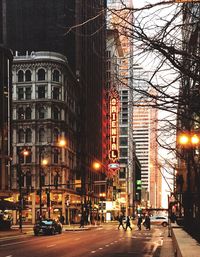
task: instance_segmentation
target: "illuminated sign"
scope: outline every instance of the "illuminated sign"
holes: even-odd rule
[[[109,157],[112,162],[115,162],[118,158],[118,152],[119,154],[118,145],[118,136],[119,138],[118,131],[118,123],[119,107],[118,98],[118,94],[116,91],[112,91],[111,93],[110,100],[110,152]]]

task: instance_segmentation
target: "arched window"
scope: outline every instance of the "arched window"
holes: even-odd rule
[[[39,131],[39,142],[45,142],[45,132],[44,128],[40,128]]]
[[[31,119],[31,118],[32,114],[31,116],[32,112],[32,111],[30,107],[27,107],[25,113],[25,119]]]
[[[31,71],[30,70],[26,70],[25,75],[25,81],[31,81]]]
[[[59,120],[60,116],[60,111],[57,107],[53,107],[53,119],[58,120]]]
[[[32,141],[32,132],[30,128],[27,128],[26,131],[26,143],[31,143]]]
[[[31,173],[32,172],[28,171],[26,173],[26,187],[29,187],[27,186],[31,187],[32,183],[32,178]]]
[[[21,128],[18,132],[18,142],[20,143],[24,143],[24,130],[22,129]]]
[[[45,117],[45,108],[43,107],[39,107],[39,119],[44,119]]]
[[[18,82],[23,82],[24,80],[24,72],[21,70],[19,70],[18,73]]]
[[[55,128],[53,131],[53,142],[58,142],[59,132],[59,130]]]
[[[59,82],[59,78],[60,74],[58,70],[54,70],[53,73],[53,81],[58,82]]]
[[[24,111],[23,107],[20,107],[18,110],[18,119],[22,120],[23,118],[24,120]]]
[[[38,72],[38,81],[42,81],[45,80],[45,70],[43,69],[39,69]]]

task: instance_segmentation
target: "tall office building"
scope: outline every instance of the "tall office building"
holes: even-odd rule
[[[11,193],[10,188],[10,179],[11,157],[11,116],[11,90],[12,92],[11,85],[12,73],[11,69],[12,61],[12,52],[4,46],[5,21],[4,16],[5,5],[5,1],[1,0],[0,3],[0,118],[1,116],[0,123],[0,198],[8,197]]]
[[[134,77],[133,83],[134,89],[133,97],[134,101],[133,118],[133,135],[134,141],[136,145],[136,154],[140,162],[141,166],[142,195],[143,203],[146,206],[157,208],[161,206],[160,199],[158,202],[158,194],[160,194],[161,177],[159,173],[160,171],[158,167],[158,155],[157,132],[157,111],[154,107],[155,103],[147,97],[144,93],[146,92],[153,93],[153,91],[145,81],[148,81],[148,77],[149,73],[143,70],[143,68],[137,65],[134,65],[133,73]]]
[[[133,138],[132,125],[133,101],[132,80],[133,76],[132,72],[133,60],[133,44],[131,35],[128,34],[132,29],[131,25],[133,24],[133,14],[132,10],[127,8],[123,8],[125,4],[128,7],[132,7],[132,1],[128,0],[124,1],[124,5],[122,5],[122,1],[118,0],[108,0],[108,13],[107,24],[108,28],[113,29],[117,29],[119,32],[119,36],[123,52],[124,52],[123,57],[120,58],[119,72],[117,81],[120,99],[120,107],[119,128],[119,132],[120,140],[119,144],[120,156],[119,155],[120,170],[119,177],[122,189],[121,196],[122,199],[125,199],[124,210],[127,214],[131,214],[134,212],[135,198],[135,189],[134,184],[135,178],[134,149]]]
[[[93,0],[61,0],[57,1],[53,0],[14,0],[12,1],[6,0],[6,22],[7,26],[6,37],[6,45],[21,54],[25,54],[28,51],[53,51],[62,54],[67,57],[69,65],[79,85],[77,100],[79,108],[76,111],[80,118],[77,125],[78,143],[77,178],[82,179],[82,187],[81,191],[85,196],[84,201],[95,201],[99,196],[93,193],[96,189],[93,183],[94,180],[99,180],[99,172],[92,170],[92,163],[96,160],[102,161],[102,94],[105,83],[105,45],[106,41],[105,12],[106,1],[102,0],[95,1]]]

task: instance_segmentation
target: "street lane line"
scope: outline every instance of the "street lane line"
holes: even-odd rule
[[[4,256],[7,257],[12,257],[12,255],[7,255],[9,256]]]
[[[108,245],[104,245],[107,247],[109,247],[109,244],[106,244]]]
[[[91,251],[91,253],[96,253],[96,251]]]
[[[12,243],[4,244],[0,245],[0,247],[8,246],[20,244],[27,242],[30,242],[30,240],[27,240],[25,241],[16,242]]]
[[[53,247],[57,245],[55,244],[47,246],[47,248]]]

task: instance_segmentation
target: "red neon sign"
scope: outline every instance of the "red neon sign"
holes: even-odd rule
[[[118,98],[118,94],[117,96],[115,91],[114,94],[112,92],[110,99],[110,150],[109,157],[112,162],[115,162],[118,158],[118,152],[119,154],[118,145],[118,121],[119,109]]]

